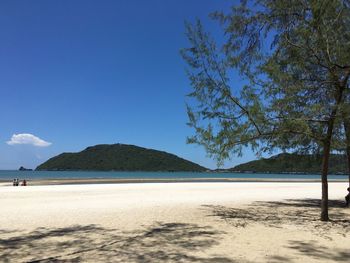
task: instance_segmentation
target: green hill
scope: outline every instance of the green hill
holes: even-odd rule
[[[132,145],[118,144],[114,144],[112,145],[98,145],[89,147],[82,151],[77,153],[63,153],[50,159],[36,168],[36,170],[43,170],[60,171],[64,170],[107,171],[197,171],[205,171],[206,168],[172,154],[166,152],[148,149]]]
[[[238,165],[228,170],[235,172],[245,172],[268,173],[308,173],[319,174],[321,170],[322,160],[321,155],[303,155],[283,153],[266,159],[262,157],[262,159],[253,161]],[[347,163],[345,155],[333,154],[330,157],[329,174],[347,174],[348,172]]]

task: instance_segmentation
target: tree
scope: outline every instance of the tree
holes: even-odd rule
[[[340,121],[350,74],[350,27],[350,14],[349,1],[331,0],[327,1],[279,0],[260,0],[253,3],[244,1],[227,14],[217,12],[210,15],[221,23],[225,37],[221,43],[205,32],[199,20],[194,26],[187,24],[187,35],[192,47],[184,49],[182,53],[190,68],[188,72],[193,91],[189,96],[195,99],[195,104],[188,107],[189,125],[195,129],[195,135],[189,138],[189,142],[204,145],[208,153],[220,162],[235,154],[241,155],[243,147],[250,146],[256,152],[269,151],[275,148],[319,152],[323,154],[322,175],[322,187],[321,220],[328,221],[328,165],[334,134],[341,134]],[[232,70],[238,70],[248,83],[242,87],[235,86],[230,77]]]

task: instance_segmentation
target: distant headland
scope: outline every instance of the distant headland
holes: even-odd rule
[[[306,155],[283,153],[268,158],[264,158],[237,165],[232,168],[211,170],[167,152],[149,149],[133,145],[121,144],[102,144],[89,147],[82,151],[77,153],[63,153],[50,159],[37,167],[36,170],[43,171],[157,171],[178,172],[182,171],[195,172],[203,172],[207,171],[220,172],[263,173],[318,174],[322,163],[320,156],[316,155]],[[345,155],[332,154],[330,160],[330,174],[348,174]],[[30,170],[21,166],[20,170],[25,171]]]
[[[300,154],[283,153],[276,155],[269,158],[264,158],[257,160],[252,161],[242,164],[236,166],[232,168],[224,170],[226,172],[240,172],[263,173],[270,173],[309,174],[319,174],[321,169],[322,159],[320,155]],[[329,174],[348,174],[347,160],[345,155],[337,154],[331,154],[330,159]]]
[[[30,169],[26,168],[22,166],[17,170],[22,171],[32,171],[32,169]]]
[[[63,153],[50,159],[37,167],[36,170],[59,171],[165,171],[176,172],[181,171],[202,172],[207,170],[206,168],[172,154],[162,151],[140,147],[134,145],[118,144],[107,145],[107,143],[86,148],[85,150],[77,153]]]

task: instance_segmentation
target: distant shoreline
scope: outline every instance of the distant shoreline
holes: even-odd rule
[[[166,170],[162,171],[163,170],[156,171],[126,170],[69,170],[35,170],[31,169],[23,170],[18,170],[14,169],[10,170],[1,170],[0,168],[0,172],[38,172],[43,173],[47,172],[51,173],[62,172],[73,172],[71,173],[80,172],[93,173],[97,172],[106,173],[170,173],[174,174],[179,173],[184,173],[207,174],[260,174],[267,175],[271,174],[292,175],[321,175],[321,173],[303,172],[283,172],[285,171],[276,172],[242,171],[236,171],[222,170],[216,169],[218,170],[196,171],[170,171]],[[337,176],[349,176],[349,173],[342,173],[331,173],[328,175],[332,176],[336,175]]]
[[[321,173],[314,172],[289,172],[281,171],[277,172],[267,171],[269,172],[263,171],[239,171],[224,169],[216,169],[204,171],[171,171],[167,170],[161,171],[163,170],[156,171],[126,170],[69,170],[38,170],[32,169],[20,170],[16,169],[8,170],[1,170],[0,168],[0,172],[18,172],[16,171],[25,172],[54,172],[52,173],[59,172],[80,172],[95,173],[93,172],[110,173],[128,172],[135,173],[175,173],[173,174],[180,173],[193,173],[202,174],[200,173],[209,174],[231,174],[229,173],[236,174],[262,174],[267,175],[272,174],[295,175],[321,175]],[[350,175],[347,173],[343,173],[339,172],[337,173],[331,173],[328,175],[346,176]]]

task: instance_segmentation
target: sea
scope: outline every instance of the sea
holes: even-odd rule
[[[320,179],[320,175],[314,174],[281,174],[263,173],[265,174],[257,173],[235,173],[203,172],[111,172],[89,171],[22,171],[8,170],[10,171],[0,170],[0,181],[14,180],[14,178],[30,180],[57,179],[182,179],[203,179],[207,178],[214,179],[216,178],[221,179],[228,179],[232,178],[241,179],[314,179]],[[349,177],[346,175],[329,175],[328,178],[338,180],[345,180]]]

